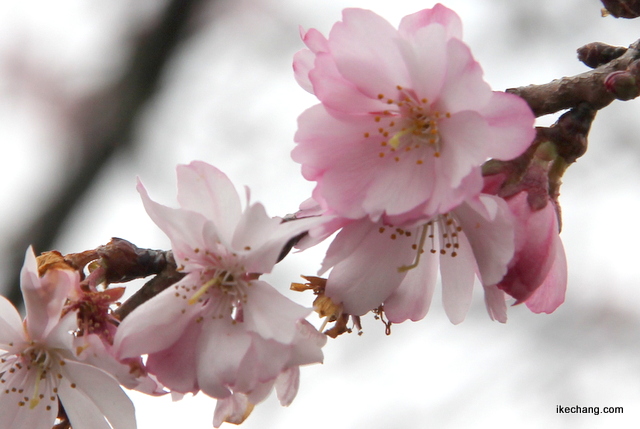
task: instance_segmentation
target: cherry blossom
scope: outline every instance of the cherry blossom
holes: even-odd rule
[[[31,248],[27,252],[21,275],[21,286],[26,307],[27,315],[23,324],[17,311],[4,297],[0,297],[0,351],[0,379],[2,387],[0,394],[0,414],[3,428],[22,428],[49,429],[53,426],[58,415],[59,402],[74,429],[128,429],[136,427],[133,405],[114,378],[102,370],[78,361],[74,353],[73,334],[78,328],[76,314],[71,311],[62,317],[63,307],[71,290],[80,280],[77,271],[62,269],[49,269],[40,278],[36,258]]]
[[[268,217],[261,203],[250,204],[243,210],[237,192],[227,177],[217,169],[201,161],[178,167],[178,209],[169,208],[151,200],[142,184],[137,185],[145,207],[152,220],[169,236],[179,270],[186,274],[184,278],[137,308],[122,321],[113,343],[122,359],[148,354],[147,368],[167,387],[180,393],[201,391],[212,397],[221,399],[233,397],[219,406],[225,409],[237,410],[240,393],[253,405],[265,397],[282,374],[298,366],[322,361],[321,348],[327,340],[304,320],[310,310],[291,301],[259,278],[259,274],[271,272],[286,242],[318,223],[315,218],[288,222]],[[236,418],[238,413],[234,411],[228,415]]]
[[[316,200],[324,200],[337,215],[353,219],[369,216],[374,223],[384,215],[395,216],[411,212],[431,217],[449,212],[468,198],[476,197],[483,185],[479,166],[489,158],[510,159],[522,153],[534,138],[534,116],[525,102],[515,95],[492,91],[482,77],[482,70],[461,38],[461,21],[454,12],[441,5],[404,17],[397,30],[373,12],[359,9],[343,10],[343,20],[335,24],[326,39],[316,29],[301,33],[308,48],[298,53],[293,61],[296,77],[303,87],[316,95],[321,103],[305,111],[299,118],[295,139],[298,144],[292,153],[294,160],[302,164],[302,173],[306,179],[317,182],[313,195]]]
[[[466,201],[448,213],[417,222],[391,223],[388,218],[375,222],[366,217],[356,220],[334,217],[310,231],[310,237],[302,244],[314,243],[341,228],[328,250],[320,271],[320,275],[331,268],[324,293],[336,304],[341,305],[344,312],[353,315],[362,315],[382,305],[389,321],[397,323],[410,319],[416,321],[424,318],[429,308],[439,273],[442,279],[444,308],[452,323],[461,323],[470,305],[473,287],[476,276],[485,284],[492,284],[501,280],[514,253],[514,237],[512,216],[504,200],[493,195],[482,194]],[[310,203],[306,203],[301,216],[319,211]]]

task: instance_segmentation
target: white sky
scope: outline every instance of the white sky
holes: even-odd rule
[[[563,234],[570,272],[567,302],[552,315],[534,315],[521,306],[511,308],[507,325],[490,322],[477,289],[472,310],[464,324],[452,326],[436,298],[425,321],[394,326],[388,338],[381,323],[364,317],[364,336],[343,336],[325,346],[325,365],[303,368],[299,395],[288,410],[280,407],[274,397],[258,406],[243,428],[347,428],[351,429],[422,428],[565,428],[632,428],[640,421],[640,318],[639,259],[640,165],[638,101],[616,102],[597,116],[591,135],[589,152],[566,174],[562,190]],[[253,199],[264,202],[270,215],[292,213],[312,189],[289,158],[297,115],[316,101],[294,83],[290,57],[301,47],[297,26],[316,27],[326,34],[344,7],[369,7],[396,25],[402,16],[433,5],[432,1],[226,0],[201,14],[197,35],[186,44],[165,76],[163,90],[144,114],[136,133],[140,144],[134,152],[116,159],[74,216],[58,247],[64,253],[81,251],[106,243],[111,236],[123,237],[142,247],[169,248],[169,242],[146,216],[134,187],[139,174],[154,199],[175,206],[175,165],[201,158],[225,171],[238,187],[249,185]],[[65,94],[82,94],[106,81],[126,58],[123,32],[142,25],[158,2],[127,0],[0,1],[0,145],[5,166],[0,171],[0,237],[9,240],[55,186],[55,177],[73,155],[67,148]],[[627,45],[639,38],[638,22],[600,17],[598,0],[515,2],[507,0],[459,0],[443,2],[461,15],[465,26],[465,38],[485,70],[485,78],[496,89],[542,82],[587,70],[575,58],[575,48],[592,41]],[[179,402],[133,395],[140,429],[185,427],[210,428],[215,401],[202,395]],[[270,278],[283,292],[301,274],[314,274],[322,257],[322,248],[287,258]],[[556,406],[624,406],[624,415],[556,415]],[[301,302],[310,306],[311,296],[295,296]]]

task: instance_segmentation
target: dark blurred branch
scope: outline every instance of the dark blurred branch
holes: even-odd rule
[[[603,12],[603,16],[609,14],[617,18],[624,18],[631,19],[636,18],[640,16],[640,0],[601,0],[604,7]]]
[[[181,41],[186,37],[188,24],[195,10],[207,0],[171,0],[155,25],[141,34],[135,44],[130,61],[121,78],[111,86],[86,98],[82,104],[75,131],[80,140],[81,158],[76,163],[79,168],[69,169],[58,193],[53,196],[51,203],[12,245],[9,250],[12,260],[9,265],[13,272],[8,275],[9,287],[6,295],[16,306],[22,302],[19,287],[19,274],[24,253],[29,244],[33,244],[36,254],[51,248],[65,220],[89,189],[96,178],[116,152],[133,146],[131,135],[138,115],[157,89],[161,74]]]
[[[597,110],[604,108],[618,97],[605,87],[605,80],[611,73],[619,71],[627,71],[633,63],[640,58],[640,40],[634,43],[621,55],[603,64],[596,60],[589,60],[600,64],[597,68],[575,76],[561,78],[545,84],[537,85],[532,85],[516,88],[508,89],[507,92],[515,94],[525,99],[537,117],[576,107],[580,104],[586,102],[593,108]],[[588,53],[581,52],[585,47],[578,49],[580,57],[588,56]],[[640,76],[636,76],[639,82]]]

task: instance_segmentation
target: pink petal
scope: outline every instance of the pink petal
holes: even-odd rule
[[[471,304],[472,294],[476,268],[476,264],[472,249],[465,235],[462,233],[458,236],[460,246],[457,252],[457,256],[453,257],[450,252],[440,257],[440,263],[443,289],[442,296],[445,312],[452,323],[457,324],[463,321]]]
[[[338,118],[330,115],[322,105],[317,105],[308,109],[298,117],[298,129],[294,138],[298,145],[292,152],[292,158],[299,163],[312,165],[320,173],[325,169],[333,166],[338,162],[345,162],[354,150],[358,150],[362,153],[371,153],[369,148],[370,142],[364,138],[364,133],[368,131],[373,133],[376,129],[375,124],[371,117],[366,117],[343,115]],[[314,180],[318,177],[305,175],[306,180]],[[361,142],[359,147],[353,148],[354,142]],[[354,151],[352,156],[356,156],[361,157]]]
[[[122,321],[117,330],[114,341],[114,348],[120,358],[136,357],[145,354],[157,352],[174,344],[187,328],[194,323],[193,319],[200,313],[200,304],[188,305],[187,300],[175,295],[181,284],[190,287],[199,280],[199,273],[195,272],[188,275],[175,285],[163,291],[138,307]]]
[[[490,87],[483,79],[483,72],[479,64],[474,59],[468,46],[458,39],[450,39],[447,43],[447,72],[438,103],[438,109],[452,114],[466,110],[479,110],[488,103],[493,94]]]
[[[401,40],[397,42],[398,48],[403,56],[411,82],[409,86],[419,97],[434,101],[438,99],[447,74],[446,29],[438,25],[431,25],[420,29],[408,40]]]
[[[554,262],[544,281],[529,298],[525,302],[528,308],[535,313],[543,313],[551,314],[560,305],[564,302],[567,283],[567,262],[563,246],[559,236],[555,248],[555,253]]]
[[[457,187],[451,188],[448,180],[442,180],[442,177],[446,177],[446,165],[438,163],[434,163],[435,167],[434,172],[434,177],[440,177],[440,180],[434,180],[434,185],[433,196],[420,207],[424,216],[432,217],[449,212],[467,199],[477,196],[481,191],[483,184],[480,167],[473,167],[467,176],[465,176]]]
[[[325,294],[337,303],[343,303],[345,312],[354,315],[361,315],[379,306],[390,296],[403,280],[405,273],[400,273],[397,268],[412,263],[415,251],[411,247],[415,240],[395,231],[393,227],[383,227],[364,218],[344,228],[338,235],[327,252],[329,258],[333,252],[332,247],[337,246],[341,243],[346,242],[348,247],[354,249],[352,253],[335,265],[328,278]],[[351,237],[358,244],[354,246],[349,243]],[[366,230],[366,235],[362,238],[362,230]]]
[[[506,323],[507,319],[506,294],[495,285],[484,286],[483,284],[485,295],[484,294],[485,304],[490,317],[492,320],[496,320],[502,323]]]
[[[247,352],[251,344],[251,336],[246,332],[241,324],[232,324],[230,320],[205,318],[203,330],[208,334],[202,336],[197,348],[198,361],[196,370],[199,385],[202,391],[209,396],[217,398],[226,398],[232,393],[226,386],[235,384],[238,374],[238,369],[241,361]]]
[[[314,66],[315,58],[317,56],[307,49],[303,49],[294,54],[293,64],[294,76],[298,83],[303,89],[312,94],[314,93],[312,84],[309,78],[309,73]]]
[[[462,22],[460,18],[455,12],[441,4],[437,4],[431,9],[425,9],[413,14],[405,16],[401,21],[399,28],[400,33],[406,37],[414,34],[419,30],[424,27],[431,25],[435,23],[440,24],[446,29],[447,34],[447,38],[455,38],[462,39]]]
[[[306,31],[300,26],[300,35],[303,41],[308,48],[315,54],[322,52],[329,52],[329,45],[327,39],[317,30],[312,28]]]
[[[526,301],[545,279],[554,261],[556,241],[558,240],[558,230],[557,215],[552,203],[548,203],[542,210],[532,211],[527,202],[527,192],[521,192],[508,200],[509,207],[515,217],[515,229],[516,251],[507,273],[497,286],[521,302]]]
[[[52,327],[44,341],[48,348],[54,349],[73,350],[73,343],[74,337],[69,333],[78,330],[77,317],[76,312],[70,312],[60,319],[58,323]]]
[[[239,253],[245,253],[244,263],[246,271],[254,273],[267,273],[272,270],[285,244],[291,239],[323,222],[320,218],[310,218],[284,222],[279,218],[269,218],[261,204],[253,204],[243,213],[233,237],[232,247]]]
[[[465,111],[453,115],[449,118],[444,119],[438,124],[442,140],[441,157],[437,159],[438,179],[444,181],[449,187],[454,188],[458,187],[464,178],[472,172],[474,167],[481,165],[487,158],[485,143],[491,139],[491,132],[485,120],[477,112]],[[476,179],[481,182],[481,176]]]
[[[36,257],[30,246],[25,255],[25,262],[21,272],[21,286],[27,314],[27,330],[31,339],[38,340],[47,336],[49,332],[59,321],[62,309],[74,284],[79,282],[79,276],[75,271],[54,269],[48,270],[43,278],[39,278]]]
[[[493,92],[491,99],[480,111],[491,128],[492,138],[486,143],[492,158],[504,160],[510,160],[520,155],[528,148],[535,136],[535,130],[534,125],[535,117],[528,105],[524,100],[513,94],[498,92]]]
[[[384,302],[384,308],[385,314],[390,322],[396,323],[400,323],[408,319],[415,321],[421,320],[428,312],[437,281],[439,259],[439,255],[430,251],[432,249],[423,249],[426,251],[422,254],[417,267],[408,271],[404,279],[397,290]],[[434,250],[438,252],[437,246]]]
[[[234,394],[224,399],[218,399],[214,413],[213,426],[216,428],[220,427],[224,422],[232,423],[237,425],[242,423],[246,419],[253,409],[253,404],[250,403],[245,394]]]
[[[157,226],[170,238],[177,263],[185,267],[185,271],[189,271],[201,267],[201,263],[197,262],[202,259],[204,252],[196,252],[195,249],[203,250],[207,248],[207,244],[204,239],[203,231],[207,223],[211,223],[201,214],[185,210],[170,208],[152,201],[142,183],[138,182],[137,189],[141,196],[146,211]],[[209,228],[213,228],[212,224]]]
[[[61,401],[74,429],[135,429],[136,425],[134,407],[130,400],[120,387],[116,380],[100,369],[82,363],[67,360],[65,367],[66,377],[61,382],[58,388]],[[75,382],[75,386],[70,385]]]
[[[374,219],[385,213],[390,216],[405,213],[415,208],[426,200],[433,196],[434,186],[433,170],[427,165],[417,164],[416,161],[420,155],[419,151],[415,150],[398,157],[400,161],[395,161],[391,156],[378,160],[378,165],[365,174],[372,176],[372,179],[367,190],[362,205],[365,211]],[[330,172],[324,177],[331,177]]]
[[[258,403],[268,395],[272,385],[276,378],[282,371],[290,357],[291,347],[272,340],[265,340],[252,334],[253,339],[249,348],[242,360],[238,369],[237,375],[231,386],[235,392],[243,392],[249,394],[249,399],[254,403]],[[255,389],[267,389],[259,393]]]
[[[17,393],[18,390],[23,389],[28,392],[32,392],[34,387],[35,379],[38,375],[36,374],[35,368],[28,372],[26,369],[16,372],[10,376],[4,374],[3,379],[7,380],[2,385],[0,405],[0,427],[8,429],[18,428],[39,429],[51,429],[55,421],[58,411],[58,401],[56,397],[52,402],[48,398],[53,395],[52,388],[43,382],[40,386],[46,386],[41,393],[45,395],[46,399],[42,400],[32,410],[28,404],[19,407],[19,402],[23,400],[23,394]],[[51,406],[49,410],[46,409],[47,405]],[[7,389],[10,393],[6,393]]]
[[[357,218],[365,215],[360,205],[369,184],[373,179],[380,164],[377,147],[371,145],[363,133],[369,130],[373,132],[372,124],[376,123],[369,118],[350,117],[342,121],[330,116],[322,106],[318,105],[304,112],[298,119],[299,129],[294,139],[299,143],[292,153],[292,158],[305,166],[303,174],[307,180],[317,180],[322,177],[314,193],[315,200],[326,200],[328,205],[337,213],[349,218]]]
[[[338,69],[334,57],[327,53],[316,55],[313,69],[309,73],[309,79],[313,86],[313,92],[322,102],[324,106],[335,111],[334,117],[337,113],[359,115],[382,111],[388,107],[377,98],[377,93],[374,98],[365,93],[353,82],[344,78]]]
[[[202,334],[202,323],[194,323],[189,328],[184,330],[183,334],[170,346],[164,349],[154,353],[150,353],[146,364],[149,372],[157,376],[158,380],[169,389],[182,393],[197,393],[199,390],[196,367],[198,358],[197,351],[198,342]]]
[[[235,228],[242,211],[240,200],[237,191],[226,175],[216,168],[206,163],[199,161],[195,161],[187,165],[181,165],[177,167],[178,185],[178,201],[182,209],[193,211],[201,214],[207,219],[212,221],[217,229],[228,243],[231,239],[230,234]]]
[[[251,282],[246,302],[243,306],[244,314],[244,325],[246,329],[256,333],[265,339],[272,339],[284,344],[291,343],[297,331],[296,322],[309,314],[310,310],[295,303],[282,295],[266,282],[256,280]]]
[[[356,85],[358,89],[371,98],[376,98],[379,93],[390,94],[394,92],[397,85],[410,88],[410,80],[402,56],[397,48],[396,41],[399,37],[397,30],[385,20],[371,11],[359,9],[344,9],[343,14],[343,21],[336,23],[332,29],[328,38],[331,52],[335,59],[339,71],[348,80]]]
[[[300,379],[300,371],[298,366],[295,366],[281,373],[276,380],[275,387],[278,400],[282,406],[289,406],[294,399],[298,391]]]
[[[25,341],[25,334],[22,322],[19,314],[11,302],[4,297],[0,295],[0,349],[7,350],[9,343],[16,343],[21,341]]]
[[[478,199],[470,199],[452,211],[459,221],[463,231],[472,247],[474,256],[477,263],[482,283],[486,285],[496,284],[501,280],[507,271],[507,267],[514,254],[514,226],[511,214],[506,202],[498,197],[483,194]]]
[[[258,384],[251,392],[247,394],[249,402],[253,404],[257,404],[261,402],[269,396],[272,390],[276,380],[270,380],[270,381]]]
[[[286,362],[288,366],[297,366],[323,362],[323,354],[321,349],[327,343],[327,336],[321,333],[306,320],[300,320],[297,324],[298,331],[295,339],[292,345],[293,346],[289,362]]]

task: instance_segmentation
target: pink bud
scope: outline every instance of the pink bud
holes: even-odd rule
[[[640,89],[634,76],[627,71],[617,71],[609,74],[605,79],[604,84],[607,90],[613,94],[615,98],[624,101],[638,97],[640,94]]]

